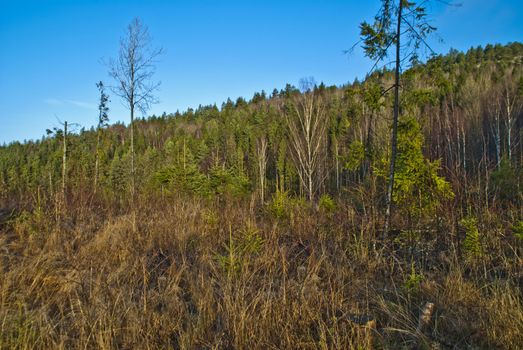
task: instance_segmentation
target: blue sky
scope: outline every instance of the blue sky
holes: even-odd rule
[[[157,96],[160,101],[149,113],[173,112],[202,104],[221,103],[229,97],[235,99],[239,96],[249,98],[257,91],[283,88],[287,82],[297,85],[300,78],[313,76],[316,81],[339,85],[363,77],[372,64],[358,50],[348,57],[342,52],[358,40],[358,25],[363,19],[371,20],[379,6],[379,0],[340,1],[328,0],[306,1],[187,1],[79,0],[75,1],[45,0],[40,1],[0,0],[0,144],[14,140],[37,139],[61,120],[77,123],[88,128],[96,123],[98,94],[95,83],[101,79],[108,85],[112,83],[101,60],[117,56],[119,42],[124,30],[133,17],[139,16],[148,27],[156,45],[164,48],[165,52],[157,66],[156,79],[163,81]],[[451,47],[461,50],[489,43],[505,43],[523,39],[523,2],[519,0],[456,0],[460,7],[446,6],[437,0],[430,0],[428,6],[431,20],[443,42],[434,37],[429,41],[436,52],[445,54]],[[128,120],[128,113],[116,96],[111,96],[110,113],[111,122]]]

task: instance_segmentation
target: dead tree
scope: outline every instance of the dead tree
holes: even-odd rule
[[[134,18],[128,27],[125,37],[120,39],[120,48],[118,58],[109,62],[110,74],[117,84],[111,88],[114,94],[122,98],[126,106],[130,111],[131,175],[131,189],[133,198],[135,193],[135,161],[134,138],[134,128],[135,110],[139,110],[144,115],[151,105],[158,102],[153,93],[158,89],[160,82],[153,82],[152,77],[155,72],[155,64],[157,59],[163,52],[162,48],[151,48],[151,44],[152,40],[147,27],[143,25],[139,18]]]

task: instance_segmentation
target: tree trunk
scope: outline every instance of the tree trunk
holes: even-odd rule
[[[313,191],[313,182],[312,171],[309,171],[308,176],[308,188],[307,190],[308,194],[308,198],[310,202],[312,202],[314,194]]]
[[[383,235],[384,240],[388,236],[391,214],[392,200],[394,185],[395,164],[397,149],[397,136],[399,112],[399,94],[400,72],[400,49],[401,25],[403,5],[403,0],[400,0],[399,5],[396,38],[396,54],[395,75],[394,98],[393,123],[391,146],[391,157],[389,173],[389,181],[387,189],[386,203],[385,224]]]
[[[96,148],[95,153],[95,164],[94,179],[93,190],[93,194],[96,194],[97,190],[98,179],[99,165],[99,156],[98,151],[99,153],[100,135],[100,129],[98,129],[97,138]]]
[[[500,132],[501,134],[500,125],[499,115],[497,112],[495,115],[495,138],[496,158],[496,166],[498,170],[500,168],[501,160],[501,137]]]
[[[368,126],[367,131],[365,151],[365,162],[364,166],[363,177],[364,177],[369,173],[371,169],[373,150],[373,136],[374,132],[373,127],[374,112],[372,111],[369,116]]]
[[[135,171],[134,160],[135,156],[134,147],[134,103],[131,98],[131,104],[130,114],[131,120],[130,127],[131,159],[131,194],[133,203],[134,203],[135,187]]]
[[[135,201],[136,203],[135,194],[135,170],[134,159],[135,155],[134,150],[134,92],[131,96],[130,109],[131,124],[130,125],[131,157],[131,199],[132,221],[132,225],[133,233],[136,233],[137,229],[136,228],[136,212]]]
[[[467,172],[466,151],[466,133],[464,123],[464,121],[463,120],[461,124],[462,142],[462,156],[463,172],[464,176]],[[466,176],[463,177],[466,179]]]
[[[260,185],[260,196],[261,204],[263,205],[265,201],[265,179],[266,173],[267,157],[266,152],[267,154],[267,140],[265,136],[264,136],[256,140],[257,141],[258,165]]]
[[[511,140],[513,122],[512,113],[512,107],[513,103],[510,100],[509,92],[507,88],[506,95],[506,102],[505,100],[506,105],[507,123],[506,121],[507,132],[507,136],[508,150],[507,148],[508,154],[508,158],[510,162],[512,159],[512,138]]]
[[[483,149],[483,157],[482,159],[484,167],[485,177],[484,194],[485,206],[488,210],[489,204],[489,182],[488,161],[488,157],[487,144],[484,133],[482,135],[483,145],[482,143]],[[478,173],[478,178],[482,178],[481,177]],[[482,170],[478,169],[478,172]]]
[[[67,159],[67,125],[68,127],[67,121],[64,122],[63,139],[63,150],[62,171],[62,201],[64,208],[66,204],[66,181],[67,165],[66,167]]]
[[[336,176],[336,189],[339,194],[340,188],[340,181],[339,162],[339,148],[337,139],[335,139],[335,146],[334,144],[335,152],[335,158]]]

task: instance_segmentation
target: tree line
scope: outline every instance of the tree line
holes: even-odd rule
[[[387,184],[387,168],[390,157],[390,112],[395,98],[383,90],[394,78],[394,72],[385,68],[368,75],[364,80],[338,87],[314,83],[313,79],[303,79],[299,88],[289,85],[279,91],[255,93],[251,99],[228,100],[219,107],[211,105],[172,114],[134,119],[134,141],[128,127],[120,123],[108,125],[107,95],[101,90],[100,112],[97,128],[82,129],[66,138],[59,132],[36,141],[16,142],[0,147],[0,181],[3,201],[29,199],[38,193],[52,200],[62,189],[71,200],[93,201],[94,199],[125,202],[132,193],[134,177],[138,192],[154,191],[211,197],[222,196],[255,196],[258,203],[264,204],[275,194],[284,193],[317,202],[323,194],[341,198],[360,186],[383,193]],[[512,204],[521,204],[521,167],[523,160],[522,124],[523,90],[522,68],[523,44],[513,43],[504,46],[500,45],[472,48],[466,54],[455,51],[429,59],[425,64],[416,64],[402,74],[401,108],[405,113],[399,118],[398,135],[397,205],[410,212],[421,212],[445,199],[464,206],[473,202],[488,205],[499,199]],[[63,169],[66,144],[68,153],[67,170]]]

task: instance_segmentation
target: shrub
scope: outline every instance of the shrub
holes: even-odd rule
[[[232,168],[227,168],[220,166],[215,166],[211,168],[208,175],[201,172],[197,165],[193,164],[188,164],[185,166],[177,164],[163,169],[159,171],[155,174],[155,178],[158,183],[163,185],[167,185],[174,190],[186,193],[196,194],[204,197],[208,197],[214,195],[230,195],[234,197],[240,197],[250,193],[250,181],[246,175]]]
[[[513,167],[507,159],[503,159],[501,162],[500,167],[493,172],[491,176],[492,183],[497,195],[503,200],[515,203],[520,198],[521,194],[520,188],[523,183],[523,177],[521,171]]]
[[[365,146],[361,141],[355,140],[349,146],[348,154],[345,162],[344,166],[347,170],[354,171],[358,170],[362,163],[365,157]]]
[[[409,275],[407,277],[405,283],[405,288],[408,294],[414,294],[418,292],[419,292],[422,280],[423,280],[423,276],[422,275],[417,273],[413,262],[411,265],[411,271]]]
[[[291,202],[287,191],[277,191],[273,196],[272,200],[269,206],[270,211],[273,216],[278,219],[282,219],[288,217],[290,212],[291,206]]]
[[[522,241],[523,243],[523,220],[521,220],[516,223],[516,224],[512,226],[512,230],[516,238]]]
[[[409,247],[413,244],[420,241],[421,239],[421,235],[419,231],[413,230],[403,230],[398,234],[399,235],[393,239],[394,243],[403,248],[408,247]]]
[[[480,236],[477,224],[477,219],[473,217],[469,216],[460,220],[460,225],[464,226],[466,236],[463,243],[463,249],[467,260],[474,260],[480,256],[481,256],[483,251],[480,240]]]
[[[232,273],[239,273],[245,265],[248,264],[248,260],[254,256],[260,253],[264,245],[264,241],[261,237],[257,228],[249,223],[245,229],[240,231],[238,236],[233,235],[232,228],[229,226],[229,242],[224,247],[225,253],[222,254],[218,253],[215,256],[221,268],[229,275]]]
[[[250,189],[250,182],[247,176],[240,171],[233,168],[227,168],[220,166],[213,166],[209,172],[209,185],[212,192],[217,195],[229,194],[235,197],[240,197],[249,193]]]
[[[323,212],[330,216],[332,216],[336,209],[336,204],[332,197],[327,194],[325,194],[320,197],[319,204],[319,209]]]
[[[424,156],[423,151],[424,139],[420,124],[415,118],[409,117],[405,117],[398,123],[398,141],[395,176],[393,199],[401,211],[411,217],[417,218],[433,214],[435,210],[442,200],[453,198],[454,194],[449,183],[442,177],[438,175],[440,168],[440,161],[431,161]],[[382,160],[381,165],[374,170],[380,176],[388,180],[388,172],[389,166],[388,161]]]
[[[205,174],[201,173],[196,165],[190,164],[185,167],[178,165],[165,168],[159,171],[155,175],[155,180],[162,185],[167,185],[174,190],[186,193],[191,193],[205,196],[209,195],[209,182]]]

